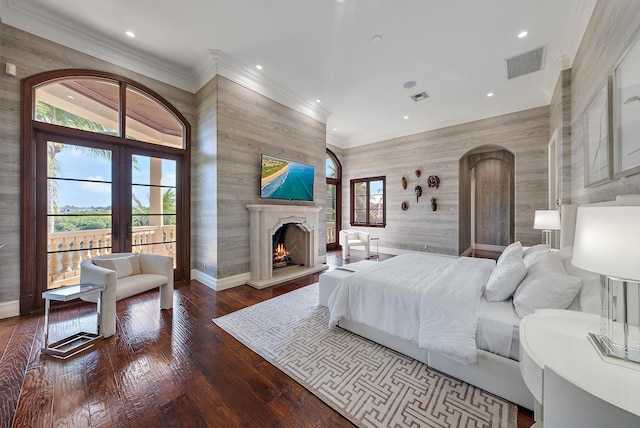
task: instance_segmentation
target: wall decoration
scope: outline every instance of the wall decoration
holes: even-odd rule
[[[420,169],[416,169],[415,173],[416,177],[420,177],[421,175],[421,171]]]
[[[611,179],[610,147],[611,143],[610,122],[610,105],[609,101],[611,98],[609,94],[611,82],[609,78],[593,98],[583,115],[584,135],[585,167],[585,186],[593,186],[605,183]]]
[[[439,177],[435,175],[432,175],[428,177],[428,187],[430,188],[435,187],[436,189],[439,187],[440,181]]]
[[[640,39],[633,46],[625,55],[615,70],[615,86],[613,111],[615,112],[614,135],[613,168],[615,176],[625,176],[640,173],[640,134]]]
[[[404,211],[408,210],[409,206],[409,203],[407,201],[403,201],[401,204],[401,209]]]
[[[420,196],[421,197],[422,195],[422,187],[420,185],[416,185],[414,189],[416,196],[416,202],[418,202]]]
[[[407,181],[405,177],[403,175],[401,182],[402,184],[402,188],[405,189],[407,188]]]
[[[431,199],[431,203],[432,211],[436,211],[437,209],[437,202],[435,197],[432,197]]]

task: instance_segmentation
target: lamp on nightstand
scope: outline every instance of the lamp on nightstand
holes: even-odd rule
[[[589,333],[590,339],[603,356],[636,363],[640,363],[640,283],[640,206],[590,206],[578,208],[572,264],[576,267],[606,276],[602,296],[601,325],[600,334]]]
[[[536,210],[534,218],[534,229],[541,230],[544,236],[545,244],[550,247],[549,237],[552,230],[561,230],[560,212],[556,210]]]

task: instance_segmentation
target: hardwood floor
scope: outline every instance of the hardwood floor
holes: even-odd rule
[[[182,427],[218,426],[273,427],[347,427],[354,426],[301,386],[238,342],[211,321],[215,318],[317,281],[318,273],[262,290],[242,286],[217,293],[195,280],[178,284],[174,293],[174,309],[160,312],[158,291],[146,293],[117,302],[117,335],[99,342],[95,348],[66,360],[59,360],[40,354],[43,343],[43,314],[0,320],[0,427],[60,427],[64,426],[127,427],[147,426]],[[51,310],[51,333],[52,340],[80,330],[95,331],[95,304],[79,304]],[[518,428],[529,427],[533,422],[530,412],[519,410]],[[330,252],[327,257],[330,268],[344,264],[339,252]],[[352,262],[361,259],[355,250]],[[382,260],[391,256],[381,255]]]

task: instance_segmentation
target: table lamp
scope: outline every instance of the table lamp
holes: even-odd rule
[[[556,210],[536,210],[534,217],[534,229],[541,230],[544,236],[544,243],[550,247],[550,243],[549,241],[551,230],[561,230],[560,216],[560,212]]]
[[[601,334],[588,333],[591,341],[604,357],[612,357],[614,361],[624,360],[628,362],[640,363],[640,297],[639,293],[640,283],[640,206],[591,206],[578,208],[572,264],[576,267],[606,276],[605,282],[603,286],[601,316]]]

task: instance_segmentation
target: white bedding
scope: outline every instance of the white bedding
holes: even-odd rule
[[[476,329],[480,300],[488,278],[496,264],[492,259],[454,258],[446,256],[415,254],[404,254],[347,277],[329,298],[329,306],[331,313],[330,325],[336,325],[342,317],[357,321],[442,354],[456,361],[470,363],[476,361]]]

